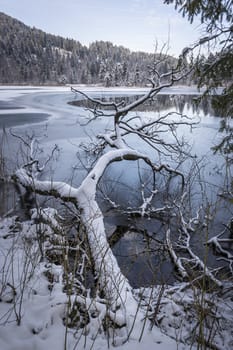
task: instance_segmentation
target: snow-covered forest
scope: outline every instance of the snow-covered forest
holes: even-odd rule
[[[21,22],[8,16],[0,12],[0,80],[2,84],[61,84],[68,83],[72,84],[76,83],[87,84],[99,83],[105,86],[145,86],[148,82],[148,66],[153,59],[155,55],[141,52],[131,52],[126,48],[114,45],[110,42],[101,41],[92,43],[88,48],[77,41],[49,34],[35,28],[31,28],[25,25]],[[175,63],[176,59],[171,56],[161,67],[162,71],[166,71],[167,68]]]

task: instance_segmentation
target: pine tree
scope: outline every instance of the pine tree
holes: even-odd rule
[[[192,23],[198,16],[205,30],[205,35],[196,43],[191,47],[184,50],[187,53],[203,46],[208,47],[209,51],[209,56],[205,59],[201,56],[196,59],[195,64],[195,79],[200,87],[205,87],[205,94],[212,95],[212,102],[219,115],[226,118],[233,118],[233,0],[215,0],[211,1],[205,0],[163,0],[167,4],[173,3],[178,11]],[[225,131],[227,135],[221,143],[215,148],[226,153],[233,152],[233,128],[225,121]],[[216,94],[216,89],[220,87],[223,88],[222,94]]]

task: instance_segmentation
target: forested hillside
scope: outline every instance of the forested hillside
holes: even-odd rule
[[[149,76],[148,67],[156,59],[156,55],[140,52],[133,52],[121,46],[116,46],[109,42],[105,42],[101,41],[92,43],[88,48],[77,41],[49,34],[35,28],[32,28],[15,19],[0,12],[0,84],[11,84],[15,83],[22,84],[46,84],[81,83],[85,84],[96,83],[102,84],[106,86],[129,85],[145,85]],[[171,57],[159,67],[162,71],[166,71],[169,65],[173,66],[176,62],[176,58]]]

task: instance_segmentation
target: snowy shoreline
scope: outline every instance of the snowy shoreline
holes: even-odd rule
[[[0,316],[0,350],[40,350],[49,349],[64,350],[64,346],[69,350],[80,349],[97,350],[118,348],[109,344],[103,334],[98,334],[98,328],[90,330],[92,337],[81,330],[67,328],[64,324],[67,302],[67,296],[64,291],[63,278],[64,271],[62,267],[47,261],[41,262],[36,237],[36,224],[32,221],[20,222],[15,216],[0,220]],[[129,340],[125,343],[120,345],[119,349],[132,350],[152,349],[157,350],[188,350],[197,348],[192,341],[192,331],[195,327],[195,310],[198,306],[194,290],[187,288],[185,283],[172,286],[165,286],[159,309],[155,317],[156,323],[151,327],[148,319],[141,342],[139,340],[143,325],[140,320],[136,323]],[[216,307],[218,311],[217,315],[219,324],[218,335],[215,341],[214,349],[225,350],[231,350],[233,343],[232,327],[233,323],[231,289],[231,284],[227,286],[228,292],[222,301],[216,294],[204,296],[205,304],[209,309],[210,314]],[[156,310],[156,301],[161,290],[160,286],[135,291],[137,296],[144,295],[145,313],[147,309],[147,298],[151,303],[152,310]],[[48,238],[53,236],[51,229],[45,225]],[[187,343],[178,341],[177,334],[185,340],[187,337]],[[19,317],[20,323],[16,324]]]

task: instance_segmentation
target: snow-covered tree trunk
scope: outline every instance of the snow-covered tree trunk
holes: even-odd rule
[[[128,113],[166,87],[172,86],[175,81],[179,81],[183,77],[180,73],[180,68],[174,69],[169,73],[160,75],[155,65],[155,80],[151,80],[152,86],[145,95],[126,106],[119,104],[98,101],[89,97],[83,92],[79,92],[100,108],[94,108],[94,119],[104,115],[108,116],[101,108],[106,105],[111,107],[114,112],[110,114],[114,121],[114,130],[98,136],[101,148],[109,147],[99,158],[93,168],[87,175],[80,186],[76,188],[64,182],[46,181],[39,181],[39,175],[44,167],[39,167],[39,160],[35,159],[33,152],[34,145],[32,141],[29,162],[15,172],[14,179],[27,189],[41,194],[55,197],[67,202],[73,203],[76,209],[78,218],[81,222],[88,240],[89,245],[94,264],[95,274],[99,289],[102,293],[107,304],[107,314],[119,328],[125,326],[129,333],[134,320],[135,315],[138,311],[138,304],[133,295],[131,287],[127,279],[122,273],[107,240],[104,224],[104,218],[96,199],[97,186],[105,171],[111,163],[126,160],[130,161],[143,160],[151,169],[152,173],[164,171],[181,178],[181,183],[184,184],[184,177],[178,170],[160,162],[155,165],[149,156],[127,146],[124,137],[130,134],[134,134],[158,152],[157,145],[163,147],[166,152],[179,152],[180,144],[176,147],[173,142],[167,142],[163,137],[165,128],[170,131],[176,141],[175,129],[179,124],[192,125],[186,117],[179,121],[169,120],[170,114],[146,122],[141,120],[139,124],[132,126],[132,119],[128,117]],[[144,212],[156,192],[152,191],[148,198],[144,197],[142,207]],[[163,127],[160,137],[159,127]],[[167,83],[169,77],[171,80]]]

